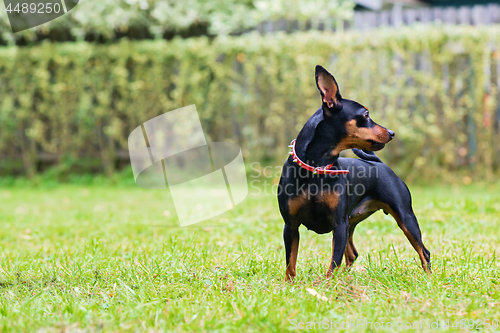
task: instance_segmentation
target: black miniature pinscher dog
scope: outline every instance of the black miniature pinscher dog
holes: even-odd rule
[[[424,270],[430,273],[430,253],[423,244],[420,229],[411,204],[411,195],[405,183],[372,152],[380,150],[394,137],[395,133],[377,124],[371,119],[368,109],[356,102],[342,98],[336,80],[328,71],[318,65],[315,70],[316,84],[322,99],[322,105],[306,123],[300,132],[296,140],[292,141],[290,156],[284,165],[278,189],[279,208],[285,223],[283,235],[286,252],[286,280],[292,280],[296,274],[296,263],[299,244],[299,226],[303,225],[319,234],[333,232],[333,251],[327,277],[340,266],[344,254],[347,268],[352,265],[358,254],[353,242],[353,235],[356,225],[381,208],[385,214],[391,214],[419,255]],[[339,152],[350,148],[361,159],[339,158]]]

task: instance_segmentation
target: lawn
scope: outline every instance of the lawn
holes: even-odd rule
[[[347,331],[363,332],[390,324],[403,330],[405,325],[416,325],[413,330],[430,331],[429,325],[439,325],[442,330],[454,331],[497,324],[500,319],[500,271],[496,253],[500,246],[500,184],[419,187],[410,186],[424,241],[432,256],[433,275],[423,274],[417,255],[394,221],[379,211],[356,228],[355,240],[360,256],[350,271],[342,271],[328,281],[324,276],[331,252],[331,235],[319,235],[302,228],[296,281],[293,285],[284,282],[284,250],[282,242],[282,222],[274,195],[260,193],[253,187],[247,199],[233,210],[203,223],[183,228],[179,227],[168,190],[145,190],[133,186],[105,184],[98,185],[15,186],[0,188],[1,251],[0,264],[0,328],[2,332],[11,331],[162,331],[279,332],[302,327],[308,331],[335,330],[343,325]]]

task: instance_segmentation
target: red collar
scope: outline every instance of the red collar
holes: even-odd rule
[[[326,174],[330,175],[349,174],[349,170],[329,170],[333,165],[333,163],[328,165],[324,167],[314,167],[307,164],[300,160],[296,153],[295,148],[296,139],[295,139],[291,141],[289,148],[293,149],[288,153],[292,156],[294,164],[295,163],[297,163],[300,167],[309,171],[313,172],[313,174]]]

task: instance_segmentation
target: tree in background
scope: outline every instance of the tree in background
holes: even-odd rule
[[[82,0],[75,9],[60,18],[37,27],[16,34],[12,33],[5,8],[0,4],[0,38],[2,43],[25,43],[47,38],[55,40],[110,40],[125,36],[138,39],[153,38],[170,38],[176,35],[181,35],[185,37],[200,35],[220,35],[237,34],[253,28],[262,22],[282,19],[297,20],[300,24],[310,19],[328,19],[346,20],[351,18],[354,5],[351,0],[215,0],[208,1],[202,0],[127,0],[123,1],[107,0]]]

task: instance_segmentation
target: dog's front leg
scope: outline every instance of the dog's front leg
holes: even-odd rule
[[[327,272],[327,277],[331,277],[334,270],[339,268],[342,262],[342,258],[345,252],[349,235],[349,224],[347,220],[337,225],[333,231],[332,248],[332,256],[330,265]]]
[[[283,234],[286,253],[286,272],[285,281],[292,281],[296,275],[296,266],[299,244],[299,232],[298,227],[294,227],[290,225],[286,224],[285,225]]]

